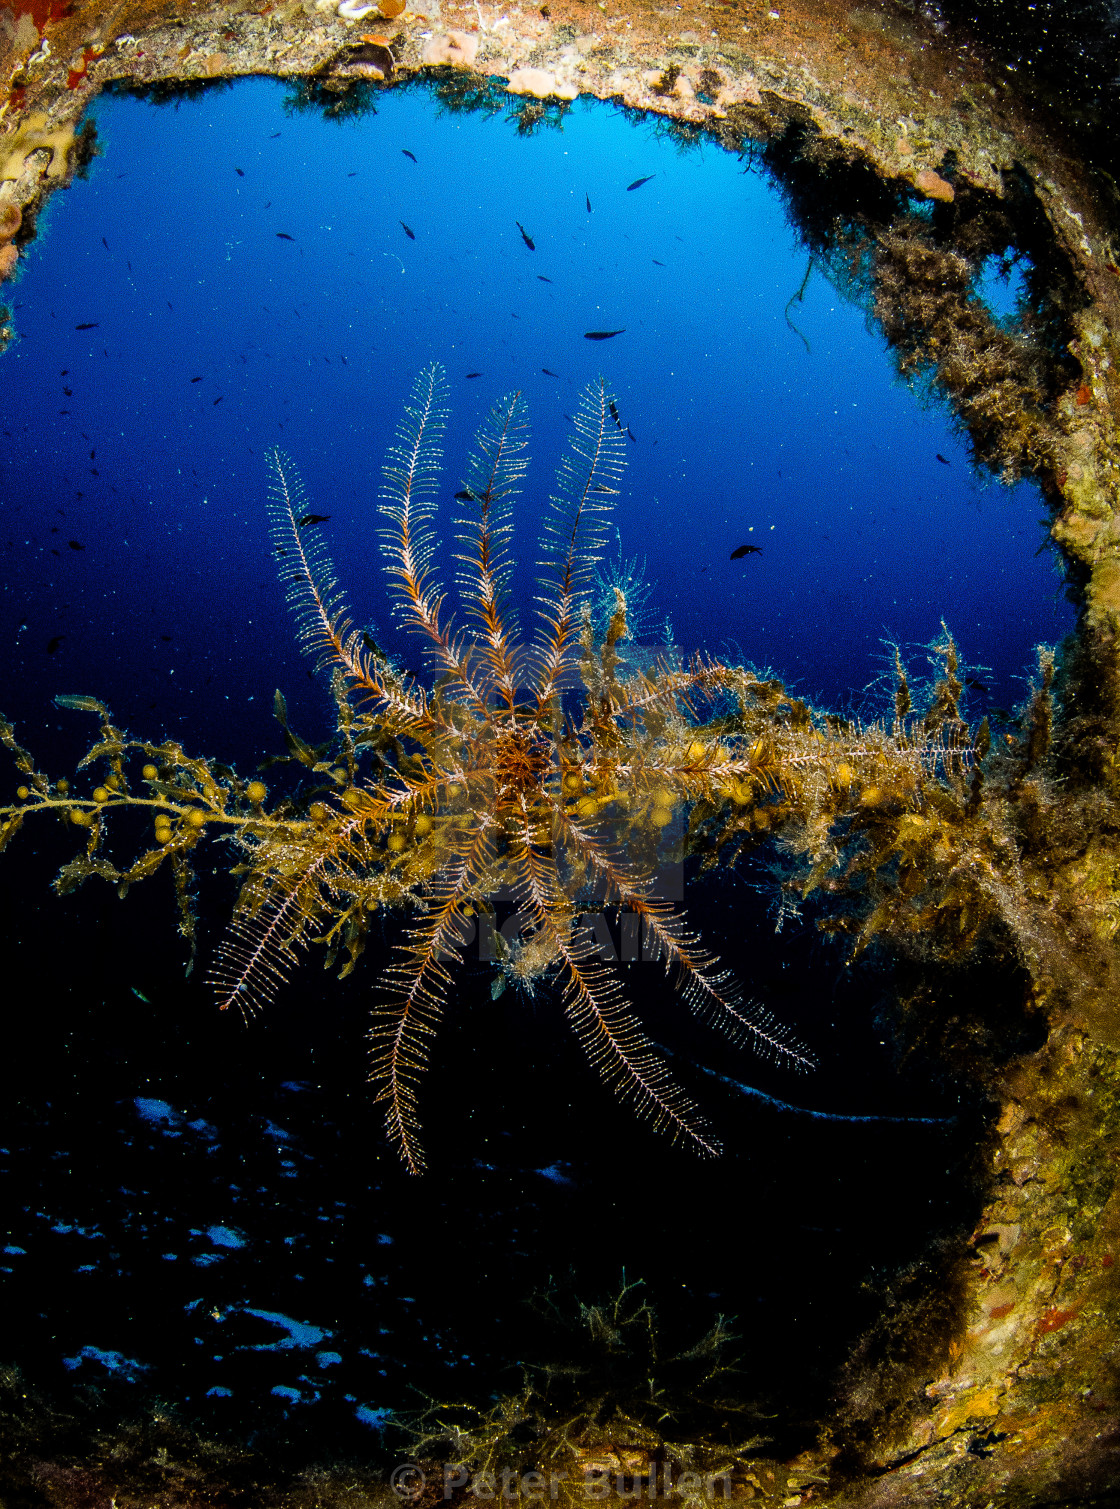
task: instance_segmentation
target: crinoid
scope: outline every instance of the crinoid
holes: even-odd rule
[[[519,393],[499,400],[479,431],[460,498],[458,582],[466,619],[456,628],[433,570],[438,465],[445,422],[443,373],[434,365],[421,374],[386,465],[380,504],[385,558],[398,622],[424,639],[434,679],[431,691],[401,671],[349,620],[320,536],[299,526],[306,503],[290,460],[273,452],[272,516],[278,557],[304,644],[330,674],[340,716],[343,755],[318,764],[329,784],[302,827],[238,832],[247,853],[243,891],[214,975],[223,1006],[254,1007],[270,1000],[301,946],[316,937],[358,956],[371,915],[385,906],[404,905],[417,913],[386,975],[372,1033],[372,1076],[392,1140],[412,1172],[424,1167],[418,1136],[417,1082],[452,985],[451,966],[479,927],[493,926],[496,898],[508,898],[517,918],[511,934],[520,983],[546,982],[558,995],[591,1062],[618,1092],[662,1128],[712,1155],[718,1146],[645,1037],[586,917],[612,909],[639,919],[644,958],[662,960],[689,1005],[737,1039],[801,1068],[811,1059],[764,1010],[742,1004],[730,978],[654,887],[653,878],[674,811],[689,803],[725,804],[730,793],[774,788],[766,750],[741,738],[706,736],[696,709],[745,692],[750,673],[703,659],[623,673],[617,647],[627,634],[627,602],[621,590],[604,634],[593,631],[590,598],[611,501],[619,489],[625,451],[602,380],[586,388],[544,518],[535,632],[522,641],[510,604],[512,505],[528,466],[526,408]]]

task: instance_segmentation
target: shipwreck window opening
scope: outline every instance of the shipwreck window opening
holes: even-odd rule
[[[498,394],[524,386],[534,419],[532,488],[520,508],[521,598],[530,598],[534,491],[546,491],[564,443],[571,393],[602,369],[618,394],[630,462],[618,513],[615,568],[646,614],[644,649],[731,652],[831,707],[874,718],[890,703],[883,671],[894,640],[918,663],[946,616],[970,661],[969,710],[1015,712],[1036,640],[1059,641],[1074,619],[1044,557],[1035,491],[981,486],[959,427],[938,405],[916,406],[865,321],[895,200],[880,186],[875,224],[803,214],[810,168],[781,181],[800,218],[792,230],[768,181],[707,143],[678,158],[679,130],[623,131],[606,107],[539,108],[458,77],[432,101],[421,90],[334,94],[319,81],[283,113],[284,86],[262,80],[184,98],[174,117],[121,97],[95,107],[106,152],[33,248],[13,302],[21,338],[0,364],[10,459],[11,585],[19,681],[5,710],[53,741],[52,767],[73,735],[48,703],[55,691],[102,694],[128,726],[251,763],[281,747],[269,702],[282,685],[301,733],[322,732],[324,694],[301,662],[268,554],[263,449],[279,442],[300,464],[338,570],[371,634],[412,666],[414,646],[394,634],[379,569],[376,481],[409,380],[429,357],[454,365],[442,522],[476,424]],[[417,1375],[450,1394],[499,1383],[521,1321],[507,1308],[542,1279],[532,1254],[571,1258],[591,1299],[639,1267],[678,1334],[719,1307],[744,1315],[759,1394],[808,1416],[876,1302],[863,1276],[911,1259],[930,1233],[967,1221],[979,1109],[944,1082],[919,1107],[941,1126],[897,1129],[888,1148],[872,1125],[835,1129],[717,1094],[703,1073],[723,1044],[687,1030],[675,1041],[694,1095],[741,1129],[728,1164],[704,1170],[629,1123],[538,1004],[491,994],[492,970],[470,974],[425,1098],[435,1117],[432,1187],[411,1188],[372,1146],[379,1134],[352,1072],[375,959],[336,997],[306,968],[271,1022],[228,1044],[226,1020],[199,1022],[195,987],[172,981],[173,923],[161,897],[97,901],[86,922],[45,897],[23,950],[71,928],[88,976],[77,993],[55,946],[43,966],[51,999],[63,1001],[80,1095],[99,1097],[92,1124],[68,1108],[64,1134],[126,1172],[54,1199],[56,1237],[131,1220],[120,1188],[145,1190],[120,1268],[141,1277],[148,1334],[160,1333],[153,1274],[183,1312],[151,1378],[190,1396],[207,1421],[266,1422],[278,1440],[320,1420],[349,1448]],[[844,976],[838,947],[778,935],[760,897],[764,866],[746,866],[702,896],[699,923],[776,1013],[810,1001],[837,1026],[890,983],[871,969]],[[77,1238],[44,1272],[91,1275],[52,1351],[34,1327],[36,1275],[23,1276],[28,1341],[54,1383],[64,1354],[84,1380],[104,1355],[131,1357],[112,1266],[77,1250]],[[834,1085],[851,1069],[844,1109],[887,1115],[899,1104],[885,1007],[863,1017]],[[262,1312],[312,1324],[327,1295],[340,1319],[325,1362],[260,1331]],[[752,1255],[720,1242],[722,1202],[747,1190],[760,1240]],[[740,1056],[733,1075],[793,1103],[803,1089]],[[33,1101],[21,1133],[33,1168],[58,1128]],[[915,204],[917,253],[941,253],[943,209]],[[440,1267],[453,1249],[478,1315],[457,1312]],[[512,197],[502,155],[510,141],[537,166]],[[179,1019],[180,1060],[168,1068],[159,1023]],[[25,1060],[43,1058],[42,1022],[29,1022]],[[710,1233],[702,1254],[682,1253],[682,1232]],[[667,1037],[677,1008],[650,987]],[[292,1238],[294,1268],[267,1266]],[[194,1302],[203,1281],[222,1322]],[[336,1248],[313,1237],[348,1225]],[[244,1249],[210,1234],[243,1231]]]

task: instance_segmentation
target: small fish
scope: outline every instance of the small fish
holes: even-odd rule
[[[530,251],[535,251],[535,244],[533,240],[525,230],[520,222],[515,221],[524,242]]]
[[[272,134],[269,139],[276,139],[280,137],[281,133],[277,132]]]
[[[190,379],[190,383],[197,383],[203,380],[202,376],[198,376]]]
[[[106,250],[109,251],[107,240],[103,235],[102,239],[102,243]]]
[[[346,176],[351,177],[357,176],[357,170],[348,172]]]
[[[621,329],[608,331],[597,331],[585,332],[584,339],[600,341],[615,337],[619,334],[625,333],[625,326]]]
[[[312,526],[329,520],[331,516],[313,513],[309,513],[302,516],[297,522],[297,528],[303,528]]]
[[[965,685],[979,694],[984,695],[989,695],[989,687],[974,677],[965,677]]]
[[[87,548],[82,544],[75,540],[69,540],[68,542],[69,548],[75,551],[81,551]]]
[[[476,496],[469,488],[464,488],[454,495],[456,500],[461,501],[477,501]]]
[[[627,425],[626,432],[629,437],[631,441],[636,443],[636,438],[633,433],[631,428]]]
[[[238,167],[235,167],[235,171],[239,176],[243,177],[245,176],[244,172],[245,171]]]
[[[162,643],[163,642],[168,643],[172,642],[172,636],[170,635],[163,634],[159,636]]]
[[[286,240],[287,241],[295,241],[294,237],[287,233],[281,232],[276,233],[277,238]]]
[[[616,402],[612,399],[609,403],[609,410],[618,430],[622,432],[623,428],[618,413]]]
[[[589,197],[585,192],[585,198],[587,213],[591,214],[592,209]]]
[[[76,331],[83,331],[98,327],[99,322],[85,322],[75,326]]]
[[[541,367],[542,373],[551,377],[559,379],[560,375],[549,369]]]
[[[167,301],[167,306],[173,313],[173,306],[170,300]]]
[[[537,275],[539,281],[544,281],[551,284],[553,280],[543,275]]]
[[[657,259],[652,259],[654,264],[660,267],[664,267],[667,265]]]
[[[409,149],[402,149],[402,153],[416,164],[418,161],[414,154]]]
[[[130,987],[130,988],[133,995],[146,1004],[150,1004],[149,998],[135,986]]]
[[[483,375],[481,372],[471,372],[466,375],[466,380],[477,378]]]
[[[618,495],[621,491],[605,484],[596,484],[591,489],[592,492],[605,494]]]
[[[213,400],[213,406],[217,406],[222,400],[223,402],[224,395],[220,395]]]
[[[62,369],[59,374],[60,378],[65,376],[68,375],[70,369]]]
[[[73,390],[64,387],[63,391],[65,396],[69,397],[73,395]]]
[[[739,547],[732,551],[730,555],[730,560],[736,560],[741,559],[750,554],[762,554],[761,548],[747,544]]]
[[[94,460],[96,457],[96,451],[93,447],[90,452],[90,460]]]
[[[58,635],[49,640],[46,646],[46,654],[55,654],[60,647],[62,642],[66,636],[64,635]]]
[[[416,239],[414,231],[406,224],[401,220],[400,223],[407,236],[412,240]]]
[[[640,178],[632,183],[627,187],[627,193],[636,190],[657,175],[648,175]]]
[[[948,465],[952,464],[944,456],[939,453],[936,453],[936,459],[943,464]]]

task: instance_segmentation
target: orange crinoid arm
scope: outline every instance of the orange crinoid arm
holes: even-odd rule
[[[555,494],[551,495],[544,519],[538,599],[541,626],[535,646],[537,710],[540,714],[563,685],[574,663],[582,607],[592,583],[595,563],[599,560],[613,498],[618,495],[626,444],[610,413],[611,396],[601,378],[584,389],[574,415],[574,433],[557,475]]]

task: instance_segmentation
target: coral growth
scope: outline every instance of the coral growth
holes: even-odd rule
[[[0,181],[18,179],[24,170],[27,159],[35,152],[45,150],[49,155],[47,170],[49,176],[60,178],[65,175],[69,162],[69,156],[75,140],[75,132],[72,126],[49,127],[47,115],[39,113],[28,116],[15,133],[0,144]]]

